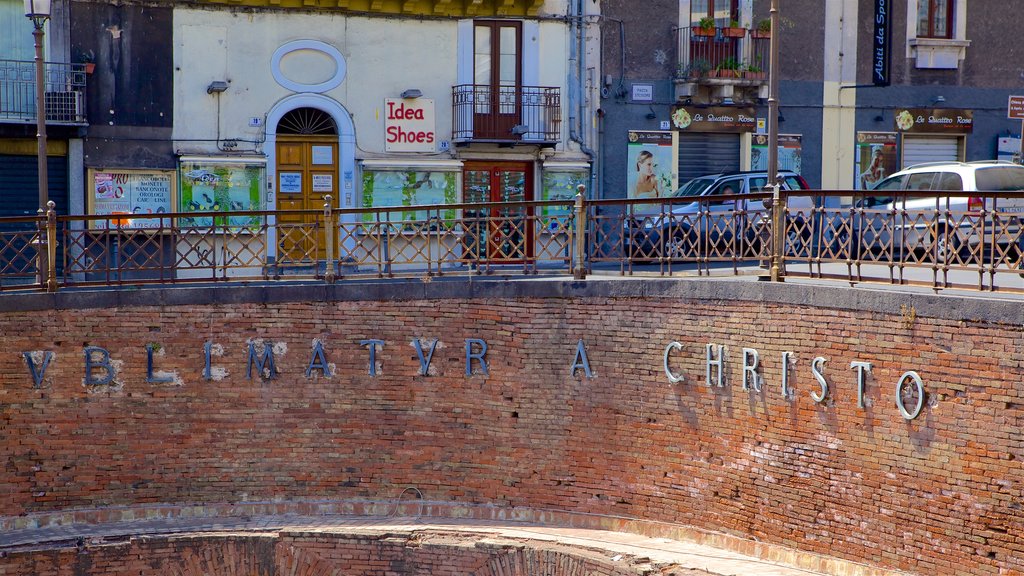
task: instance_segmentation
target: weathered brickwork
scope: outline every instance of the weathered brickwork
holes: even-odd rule
[[[1024,340],[1020,323],[930,318],[905,307],[887,313],[751,301],[659,298],[546,298],[540,297],[130,307],[0,314],[0,429],[4,443],[0,482],[0,516],[7,518],[62,511],[170,504],[398,499],[414,488],[423,499],[632,517],[691,525],[880,566],[926,574],[1006,574],[1024,571],[1024,497],[1022,493]],[[924,405],[917,419],[904,419],[896,405],[896,384],[906,371],[916,371],[925,385]],[[107,349],[116,374],[110,385],[84,385],[86,346]],[[273,378],[246,377],[250,341],[257,353],[270,346],[277,371]],[[707,344],[725,345],[724,386],[706,386]],[[743,389],[743,347],[758,350],[763,388]],[[36,388],[23,352],[54,352],[41,384]],[[486,341],[487,376],[475,360],[466,376],[466,338]],[[859,408],[854,360],[872,364]],[[792,352],[788,399],[781,395],[782,352]],[[817,356],[830,391],[821,404],[811,397],[823,391],[811,370]],[[316,341],[335,374],[326,378],[314,367]],[[581,367],[570,373],[583,339],[592,377]],[[376,352],[376,376],[370,376],[368,339],[385,341]],[[670,385],[664,370],[665,346],[673,342],[667,366],[685,381]],[[427,376],[421,374],[417,338],[425,358],[438,338]],[[170,382],[147,383],[147,343],[153,348],[153,376]],[[205,378],[205,344],[212,342],[210,378]],[[918,401],[912,385],[902,392],[907,407]]]
[[[429,575],[434,576],[527,576],[541,574],[552,576],[638,576],[651,567],[627,562],[616,562],[599,554],[549,545],[543,550],[531,549],[529,544],[496,540],[479,540],[451,535],[420,533],[409,535],[382,534],[352,535],[315,532],[232,536],[203,535],[172,538],[141,538],[122,543],[73,548],[47,552],[15,552],[0,560],[0,575],[29,574],[36,576],[77,576],[81,574],[102,574],[108,576],[274,576],[278,575],[329,576]],[[672,566],[667,572],[678,576],[698,573]]]

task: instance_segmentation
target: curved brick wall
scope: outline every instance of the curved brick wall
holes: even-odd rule
[[[1024,408],[1024,312],[1020,303],[784,285],[703,281],[412,283],[318,287],[186,289],[0,298],[0,423],[4,437],[0,490],[4,526],[8,529],[75,510],[94,521],[108,511],[164,505],[275,502],[395,500],[415,489],[425,500],[639,518],[694,526],[880,566],[917,572],[985,574],[1024,570],[1020,417]],[[919,416],[908,421],[896,406],[896,383],[908,370],[919,373],[925,394]],[[723,386],[705,386],[708,344],[725,346]],[[758,351],[762,390],[743,389],[744,347]],[[270,373],[264,349],[273,350],[274,377],[247,376],[250,346]],[[780,394],[782,353],[791,351],[790,398]],[[860,408],[853,361],[871,362]],[[487,376],[475,360],[466,376],[467,338],[473,355],[486,343]],[[91,346],[108,351],[114,378],[105,384],[107,359],[95,349],[88,373],[84,350]],[[822,403],[811,398],[823,390],[812,372],[815,357],[830,390]],[[670,385],[662,364],[670,342],[669,369],[686,380]],[[381,340],[372,377],[366,340]],[[918,396],[911,385],[900,395],[911,412]],[[434,339],[438,340],[427,375],[418,374]],[[583,340],[590,377],[576,346]]]

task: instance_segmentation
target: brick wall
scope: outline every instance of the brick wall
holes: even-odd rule
[[[773,296],[708,292],[706,286],[693,292],[660,293],[649,289],[579,289],[531,287],[522,295],[452,295],[440,298],[271,300],[175,305],[118,305],[0,312],[0,429],[4,438],[0,486],[0,514],[11,527],[20,518],[77,510],[181,504],[399,499],[413,487],[426,500],[631,517],[690,525],[885,567],[924,573],[993,574],[1024,570],[1021,415],[1024,350],[1020,312],[975,314],[978,304],[951,298],[920,304],[887,296],[840,298],[794,287]],[[919,373],[925,393],[920,415],[908,421],[896,406],[896,383],[907,370]],[[109,385],[86,385],[84,347],[105,348],[117,373]],[[465,375],[466,338],[486,341],[489,375]],[[275,378],[246,377],[250,342],[258,355],[266,346],[274,350]],[[705,386],[706,346],[725,345],[724,386]],[[763,387],[746,391],[741,374],[744,347],[758,350]],[[33,365],[41,366],[44,350],[54,354],[38,388],[22,353],[35,351]],[[335,375],[307,374],[318,342]],[[789,399],[780,394],[782,352],[792,352]],[[592,375],[570,373],[582,338]],[[872,363],[859,408],[855,361]],[[830,391],[821,404],[812,399],[823,391],[810,367],[817,356]],[[368,375],[370,338],[386,342],[376,353],[376,376]],[[437,338],[428,374],[422,376],[415,338],[426,357]],[[662,363],[670,341],[669,368],[685,382],[669,384]],[[147,343],[153,348],[152,375],[169,382],[147,383]],[[909,385],[901,395],[909,410],[919,398]],[[211,378],[205,378],[205,344],[211,343]],[[107,372],[94,366],[93,381]]]
[[[643,564],[633,565],[628,562],[615,562],[598,554],[551,545],[534,550],[524,543],[492,538],[485,542],[449,534],[424,533],[410,534],[336,534],[328,532],[286,532],[279,535],[200,535],[181,537],[149,537],[100,546],[85,546],[47,552],[14,552],[0,560],[0,574],[30,574],[34,576],[68,576],[84,574],[103,574],[107,576],[207,576],[272,576],[282,574],[308,576],[363,576],[428,574],[434,576],[528,576],[538,574],[550,576],[634,576],[645,573]],[[680,576],[697,572],[675,569],[673,573]]]

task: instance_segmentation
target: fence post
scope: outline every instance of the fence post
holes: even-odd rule
[[[47,292],[56,292],[57,288],[56,269],[56,255],[57,239],[55,201],[47,201],[46,243],[47,263],[47,277],[46,288]]]
[[[772,250],[770,276],[771,282],[780,282],[784,281],[782,269],[784,265],[783,256],[784,249],[785,227],[784,217],[785,209],[780,192],[780,186],[779,182],[775,182],[772,186],[773,191],[771,211],[772,241]]]
[[[579,185],[574,207],[575,212],[574,216],[575,228],[575,246],[574,255],[575,259],[574,276],[575,280],[582,280],[586,278],[586,269],[584,264],[586,251],[585,233],[587,228],[586,223],[586,215],[584,195],[585,191],[585,185]]]
[[[332,195],[325,195],[323,198],[325,202],[324,207],[324,219],[325,241],[326,254],[325,281],[328,283],[334,283],[336,279],[334,248],[335,233],[334,232],[334,224],[332,210]]]

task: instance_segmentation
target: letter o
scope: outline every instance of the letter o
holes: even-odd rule
[[[908,371],[901,376],[896,386],[896,403],[903,417],[908,420],[913,420],[919,415],[923,407],[924,395],[923,381],[917,373],[913,371]],[[918,395],[917,403],[913,411],[907,411],[902,399],[901,394],[903,386],[908,378],[912,379],[917,389]]]

